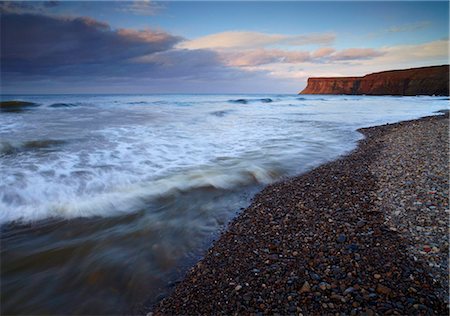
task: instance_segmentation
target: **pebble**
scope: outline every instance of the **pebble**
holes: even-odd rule
[[[383,284],[378,284],[377,288],[376,289],[377,293],[385,295],[389,295],[391,293],[391,289],[386,286],[382,285]]]
[[[202,264],[194,267],[176,287],[172,294],[154,307],[154,315],[224,314],[229,315],[267,314],[274,315],[320,315],[324,314],[339,315],[425,314],[448,315],[448,215],[448,117],[435,117],[359,130],[366,136],[357,149],[347,156],[321,166],[305,174],[270,185],[255,196],[251,205],[229,224],[227,229],[214,244],[211,251],[201,260]],[[234,291],[226,291],[232,281]],[[247,284],[244,292],[241,285]]]
[[[347,295],[354,292],[356,290],[352,287],[350,287],[346,289],[345,290],[343,294],[346,295]]]
[[[359,220],[357,223],[357,227],[360,228],[364,226],[365,226],[366,222],[362,220]]]
[[[344,234],[340,234],[337,239],[337,240],[338,243],[342,243],[346,241],[346,236]]]
[[[417,293],[417,290],[415,288],[411,287],[407,290],[412,293]]]
[[[325,283],[327,282],[322,282],[320,283],[319,284],[319,288],[323,291],[324,291],[329,288],[329,284]]]
[[[310,292],[311,288],[309,283],[307,282],[309,281],[305,281],[303,285],[300,290],[300,293],[305,293]]]

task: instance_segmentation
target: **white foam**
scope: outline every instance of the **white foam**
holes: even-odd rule
[[[13,195],[18,191],[2,188],[0,195],[0,208],[5,211],[1,213],[0,222],[19,221],[34,221],[49,217],[71,218],[96,216],[112,216],[137,211],[145,207],[151,201],[157,198],[170,196],[179,192],[188,192],[195,189],[206,188],[229,190],[237,187],[253,184],[267,184],[275,180],[279,175],[276,170],[268,170],[255,166],[247,166],[247,168],[230,172],[226,169],[219,169],[194,170],[186,173],[176,174],[153,181],[136,183],[115,187],[109,191],[92,190],[80,195],[75,194],[70,190],[65,190],[61,188],[56,192],[43,192],[30,187],[14,199]],[[44,188],[49,189],[49,185],[45,180],[40,183],[33,182],[33,188]],[[39,197],[43,195],[47,196],[45,200]],[[25,183],[26,188],[31,184]],[[57,190],[55,185],[52,190]]]
[[[284,175],[300,172],[351,150],[361,136],[355,132],[355,128],[419,117],[447,107],[449,101],[430,97],[415,98],[327,96],[327,101],[307,96],[299,101],[297,96],[241,96],[248,99],[271,98],[275,102],[268,103],[230,104],[229,99],[240,99],[240,96],[38,96],[21,98],[44,105],[23,113],[5,113],[0,115],[0,171],[2,178],[0,185],[0,223],[17,220],[31,221],[52,217],[69,218],[95,216],[110,216],[137,211],[158,197],[205,187],[228,190],[247,185],[269,183]],[[31,141],[39,141],[57,139],[64,142],[25,150],[20,146]],[[46,107],[53,103],[76,103],[89,105],[67,109]]]

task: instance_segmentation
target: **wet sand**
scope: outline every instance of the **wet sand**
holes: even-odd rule
[[[230,314],[297,314],[302,315],[345,314],[356,315],[393,314],[448,314],[448,125],[448,114],[360,130],[366,137],[350,155],[319,167],[306,174],[268,186],[254,198],[252,205],[236,217],[202,260],[188,272],[185,278],[168,298],[164,299],[151,313],[155,315]]]

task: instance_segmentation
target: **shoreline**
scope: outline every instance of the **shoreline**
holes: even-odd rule
[[[320,166],[307,173],[269,185],[254,197],[251,205],[233,220],[203,258],[186,275],[171,294],[154,307],[153,314],[233,314],[237,313],[292,314],[368,314],[383,313],[448,314],[448,272],[448,238],[447,234],[448,220],[448,167],[448,114],[426,117],[415,120],[359,129],[365,136],[356,149],[347,155]],[[430,186],[424,203],[418,201],[423,183],[423,178]],[[422,230],[413,230],[417,226],[416,219],[421,220]],[[444,241],[443,245],[423,244]],[[441,221],[436,224],[429,221],[437,218]],[[437,142],[433,140],[436,133],[440,135]],[[438,177],[429,176],[433,173],[440,173]],[[419,150],[424,157],[416,157]],[[437,158],[440,166],[433,165]],[[420,171],[415,170],[421,162]]]

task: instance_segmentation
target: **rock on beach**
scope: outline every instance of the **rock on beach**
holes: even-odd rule
[[[408,315],[413,314],[448,315],[448,307],[448,169],[448,114],[359,130],[366,137],[350,155],[321,166],[303,175],[270,185],[256,195],[251,206],[234,219],[197,266],[192,268],[171,294],[152,309],[153,315],[188,315],[245,314],[315,315],[332,314],[361,315],[389,314]]]

